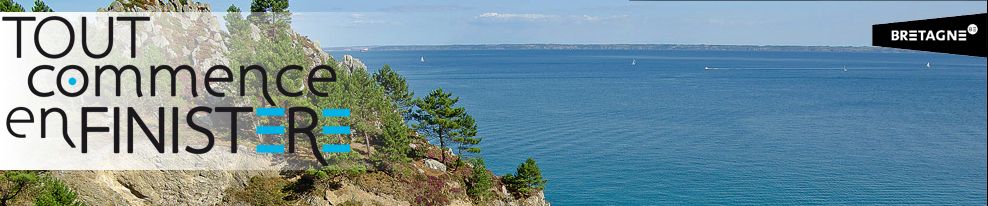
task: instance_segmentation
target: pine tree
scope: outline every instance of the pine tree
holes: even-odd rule
[[[274,25],[270,29],[269,33],[287,29],[291,21],[291,15],[288,10],[289,6],[289,0],[253,0],[251,4],[251,19],[258,23],[263,22]]]
[[[12,0],[0,0],[0,12],[23,12],[25,11],[23,7],[19,4],[17,3]]]
[[[7,206],[9,201],[16,197],[24,191],[31,184],[35,183],[38,178],[37,174],[33,172],[11,171],[2,171],[0,174],[0,206]]]
[[[232,13],[237,13],[241,12],[240,8],[239,8],[234,5],[230,5],[232,6],[228,7],[227,12]]]
[[[457,143],[457,149],[459,157],[463,157],[463,152],[474,153],[480,153],[480,148],[476,146],[481,142],[481,138],[476,137],[477,133],[477,129],[475,121],[470,115],[464,115],[459,124],[462,128],[454,134],[451,134],[453,142]]]
[[[399,115],[388,115],[384,117],[382,140],[383,138],[382,149],[392,160],[405,160],[411,149],[409,145],[412,141],[411,137],[409,137],[409,129]]]
[[[42,1],[40,0],[36,0],[34,1],[34,5],[32,8],[32,12],[53,12],[53,9],[52,9]]]
[[[466,113],[465,108],[454,105],[459,101],[459,97],[452,97],[452,93],[446,93],[440,88],[433,91],[426,97],[417,101],[416,104],[419,109],[413,116],[419,123],[416,127],[427,135],[435,138],[439,141],[441,150],[441,161],[445,163],[446,157],[447,142],[456,138],[465,133],[464,129],[470,128],[464,124],[469,117]]]
[[[518,167],[515,175],[508,174],[503,177],[505,186],[508,190],[513,192],[516,196],[523,197],[530,195],[533,191],[543,190],[547,181],[542,178],[541,172],[534,159],[529,158]]]
[[[517,168],[517,174],[519,178],[523,180],[529,187],[533,189],[540,190],[544,189],[545,185],[547,181],[543,180],[540,169],[533,158],[528,158],[524,163]]]
[[[406,79],[399,74],[388,65],[385,65],[373,75],[374,79],[384,88],[386,94],[392,102],[394,102],[399,109],[401,114],[406,120],[410,119],[410,115],[412,104],[412,98],[415,93],[408,91],[408,86],[406,82]]]
[[[480,201],[484,201],[488,199],[492,196],[491,188],[493,187],[493,181],[491,176],[488,172],[485,165],[483,160],[478,158],[473,160],[473,168],[472,173],[468,180],[469,187],[467,191],[467,194],[475,199]]]
[[[251,4],[251,12],[287,12],[288,10],[289,4],[288,0],[253,0]]]

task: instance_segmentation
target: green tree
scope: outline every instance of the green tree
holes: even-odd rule
[[[233,5],[232,5],[228,7],[227,12],[232,13],[237,13],[241,12],[240,8],[237,7]]]
[[[461,129],[452,134],[452,141],[457,144],[457,152],[460,157],[463,157],[463,152],[474,153],[479,153],[480,149],[477,145],[481,142],[481,138],[476,137],[477,133],[477,129],[475,121],[470,115],[464,115],[460,122]]]
[[[529,158],[516,169],[516,175],[508,174],[503,177],[506,188],[517,196],[524,197],[530,195],[532,192],[544,189],[545,185],[547,181],[542,178],[541,172],[534,159]]]
[[[11,171],[4,171],[0,176],[0,206],[7,206],[9,201],[16,197],[24,191],[30,185],[36,182],[38,178],[37,174],[33,172]]]
[[[400,160],[404,161],[411,150],[409,146],[413,139],[409,135],[410,131],[400,116],[392,113],[392,115],[385,115],[384,119],[382,139],[382,150],[393,160]]]
[[[291,15],[288,10],[289,6],[289,0],[253,0],[251,3],[251,12],[250,17],[255,22],[265,22],[273,25],[269,28],[269,32],[286,31],[291,31],[287,25],[291,20]]]
[[[334,66],[336,83],[327,84],[315,84],[313,89],[328,93],[325,97],[305,92],[303,97],[291,97],[275,94],[271,96],[271,102],[260,96],[262,88],[271,84],[275,80],[273,71],[267,73],[268,84],[260,84],[260,75],[256,72],[246,73],[246,93],[251,95],[236,104],[258,107],[273,104],[285,107],[334,108],[349,108],[352,114],[347,118],[319,118],[319,125],[349,125],[354,131],[352,135],[318,135],[318,142],[325,143],[356,142],[351,138],[360,137],[366,143],[368,154],[373,151],[371,147],[378,147],[392,157],[407,157],[408,145],[411,141],[410,131],[399,111],[386,94],[385,90],[365,68],[335,67],[339,65],[331,58],[321,60],[313,59],[305,54],[305,46],[311,46],[306,38],[292,32],[289,21],[278,21],[279,15],[287,15],[287,1],[254,0],[251,5],[251,14],[244,16],[240,13],[241,9],[230,5],[224,18],[230,37],[226,42],[228,49],[227,57],[230,65],[259,65],[265,68],[281,68],[287,65],[298,65],[305,69],[300,72],[290,72],[285,74],[283,85],[290,90],[302,90],[309,86],[304,81],[314,63]],[[267,119],[248,119],[258,125],[269,123]],[[317,73],[317,77],[330,77],[329,72]],[[299,118],[300,124],[308,125],[308,118]],[[233,69],[233,75],[236,79],[241,75],[237,69]],[[288,138],[280,138],[274,141],[284,141]],[[268,87],[269,93],[277,88]],[[340,154],[331,154],[330,158]]]
[[[34,1],[34,5],[32,8],[32,12],[53,12],[53,9],[52,9],[42,1],[40,0],[36,0]]]
[[[253,0],[251,4],[251,12],[287,12],[289,5],[289,0]]]
[[[76,201],[77,194],[61,181],[53,177],[46,175],[39,181],[42,188],[39,194],[36,195],[34,204],[37,206],[78,206],[85,205],[80,202]]]
[[[400,110],[401,115],[407,120],[410,119],[411,108],[414,106],[412,100],[414,93],[409,91],[405,78],[399,74],[388,65],[386,64],[372,76],[384,89],[385,93],[388,97]]]
[[[23,7],[19,4],[17,3],[12,0],[0,0],[0,12],[23,12],[25,11]]]
[[[377,136],[383,132],[379,126],[381,116],[390,111],[392,114],[395,110],[387,100],[385,96],[383,88],[379,86],[365,70],[360,71],[353,71],[345,78],[340,81],[346,90],[346,96],[343,98],[353,113],[350,118],[352,127],[357,131],[357,135],[361,135],[369,148],[372,144],[371,137]],[[370,154],[370,148],[366,152]]]
[[[468,195],[477,200],[482,201],[488,200],[493,194],[491,190],[493,186],[493,180],[484,163],[485,162],[481,159],[478,158],[473,160],[473,167],[471,176],[469,177],[467,185],[469,186],[467,193]]]
[[[466,125],[468,119],[473,120],[466,113],[465,108],[456,106],[459,99],[458,97],[452,97],[452,93],[446,93],[440,88],[433,91],[423,99],[416,101],[416,104],[419,109],[413,116],[419,123],[415,126],[426,135],[436,138],[440,143],[442,163],[446,161],[447,142],[467,133],[463,130],[471,128]]]
[[[240,9],[235,6],[231,6],[226,10],[230,12],[224,17],[227,23],[227,30],[231,36],[226,42],[228,51],[226,56],[229,60],[230,65],[241,65],[245,66],[258,65],[264,68],[282,68],[289,65],[297,65],[307,69],[300,72],[290,72],[285,74],[283,85],[294,90],[304,87],[304,77],[313,63],[305,54],[303,50],[292,36],[290,26],[286,23],[273,23],[262,21],[256,21],[253,17],[245,18],[239,13]],[[246,73],[244,85],[248,85],[243,92],[249,96],[242,99],[240,104],[257,107],[278,105],[284,107],[296,106],[314,108],[311,94],[305,98],[271,95],[271,103],[261,95],[265,88],[269,94],[273,93],[277,94],[275,88],[270,87],[275,79],[273,69],[267,69],[267,74],[263,76],[257,72]],[[239,69],[233,69],[233,78],[237,79],[241,75]],[[264,124],[263,120],[251,119],[256,124]],[[266,84],[262,84],[261,79],[267,79]],[[258,28],[266,32],[254,32]],[[298,121],[306,121],[307,119],[301,117]],[[235,89],[230,91],[239,91]]]

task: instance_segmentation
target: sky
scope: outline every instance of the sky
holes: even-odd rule
[[[519,0],[482,1],[464,0],[396,1],[365,0],[355,1],[321,0],[290,1],[290,10],[295,13],[293,24],[295,30],[319,42],[323,47],[385,45],[503,44],[534,43],[592,44],[603,43],[659,44],[786,45],[841,46],[871,46],[871,25],[875,24],[981,13],[988,11],[988,1],[960,1],[938,2],[914,1],[886,2],[848,2],[802,1],[798,2],[674,1],[573,0],[563,1],[541,1]],[[100,6],[109,5],[109,0],[82,1],[76,0],[47,0],[47,4],[57,11],[93,11]],[[231,4],[246,10],[250,1],[216,0],[206,2],[213,6],[214,11],[224,11]],[[15,0],[28,9],[34,0]]]

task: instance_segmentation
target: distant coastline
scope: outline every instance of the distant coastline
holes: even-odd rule
[[[322,49],[329,51],[406,51],[433,50],[653,50],[657,51],[666,50],[697,51],[748,51],[803,52],[870,52],[893,53],[912,53],[916,51],[868,46],[785,46],[763,45],[713,45],[691,44],[477,44],[475,45],[406,45],[370,46],[326,47]]]

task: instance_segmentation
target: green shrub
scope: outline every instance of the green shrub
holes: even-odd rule
[[[237,190],[229,193],[230,195],[226,197],[226,202],[236,204],[244,204],[260,206],[266,206],[270,205],[274,206],[281,205],[291,205],[291,202],[284,200],[290,195],[284,191],[288,182],[285,180],[278,177],[252,177],[249,184],[241,190]]]
[[[34,205],[39,206],[78,206],[86,204],[76,201],[77,194],[69,187],[59,180],[50,176],[46,175],[40,180],[41,188],[40,192],[36,195]]]
[[[352,178],[367,173],[367,169],[364,165],[348,166],[342,166],[333,164],[335,165],[326,166],[319,169],[307,169],[297,181],[290,186],[291,190],[297,193],[306,193],[315,189],[315,183],[321,181],[327,181],[330,185],[331,188],[338,188],[345,177]]]
[[[319,180],[328,178],[329,176],[324,170],[312,169],[308,169],[306,170],[305,171],[305,175],[307,175],[311,176],[315,179]]]
[[[353,177],[361,175],[367,172],[367,168],[365,166],[361,165],[352,166],[344,167],[337,165],[332,165],[323,167],[323,171],[327,174],[327,177],[338,177],[340,176]]]

